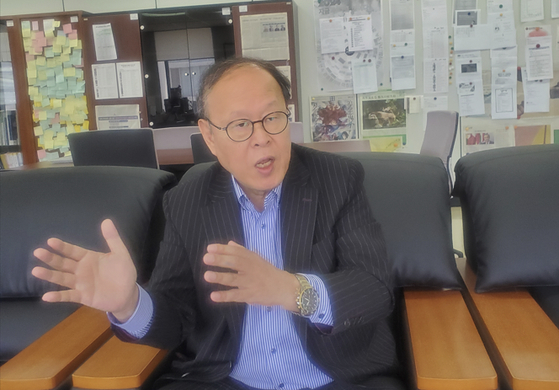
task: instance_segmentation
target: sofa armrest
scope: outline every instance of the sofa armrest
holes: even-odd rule
[[[112,333],[105,313],[83,306],[77,310],[22,351],[0,367],[0,389],[5,390],[35,390],[52,389],[60,384],[96,350],[109,338]]]
[[[550,390],[559,388],[559,330],[541,308],[526,289],[518,288],[511,291],[475,293],[476,276],[467,263],[465,259],[457,259],[458,267],[466,284],[465,297],[467,303],[500,377],[505,381],[505,388],[529,390]]]
[[[405,320],[408,328],[409,346],[412,358],[412,367],[415,383],[418,389],[425,390],[493,390],[498,388],[497,375],[495,371],[462,296],[459,291],[437,291],[415,290],[407,288],[404,290],[405,310]]]
[[[129,389],[140,388],[146,380],[156,369],[168,354],[166,350],[151,347],[143,345],[124,342],[114,336],[105,344],[78,369],[72,374],[73,387],[84,389]]]

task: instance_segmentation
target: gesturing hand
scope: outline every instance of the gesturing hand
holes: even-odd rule
[[[297,311],[296,299],[299,283],[294,275],[275,267],[255,253],[231,241],[226,245],[212,244],[207,247],[208,253],[204,255],[203,262],[208,265],[226,268],[236,271],[238,273],[206,271],[204,275],[205,281],[231,287],[232,289],[225,291],[215,291],[211,293],[211,299],[216,302],[240,302],[270,306],[279,305],[290,311]]]
[[[35,266],[31,273],[36,277],[68,288],[68,290],[47,292],[43,296],[43,300],[49,302],[77,302],[101,310],[111,312],[119,321],[124,322],[132,315],[136,307],[139,293],[136,284],[137,273],[135,267],[128,251],[111,220],[104,220],[101,225],[102,233],[110,249],[110,253],[102,253],[89,250],[67,243],[55,238],[48,239],[47,243],[56,253],[40,248],[35,250],[34,254],[37,258],[50,266],[53,270]]]

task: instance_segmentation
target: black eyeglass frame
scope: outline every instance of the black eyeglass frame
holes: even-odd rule
[[[254,125],[257,123],[261,123],[263,128],[268,134],[273,135],[281,134],[287,127],[289,123],[289,118],[291,114],[288,109],[288,112],[280,111],[275,111],[270,113],[266,115],[260,120],[256,121],[252,121],[248,119],[241,118],[233,120],[224,127],[220,127],[212,123],[209,118],[205,118],[209,124],[218,129],[226,132],[226,133],[231,140],[235,142],[243,142],[249,139],[253,135],[254,131]],[[245,121],[250,122],[252,126],[250,135],[246,138],[242,140],[236,140],[231,137],[227,129],[233,123],[239,121]],[[267,130],[264,124],[264,120],[271,115],[277,113],[281,113],[285,115],[287,120],[284,128],[280,131],[273,133]]]

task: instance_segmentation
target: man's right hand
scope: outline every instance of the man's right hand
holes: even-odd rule
[[[74,302],[83,304],[99,310],[110,312],[121,322],[125,322],[131,317],[135,310],[139,299],[139,292],[136,283],[137,273],[133,262],[129,253],[112,221],[107,219],[101,223],[102,233],[110,249],[110,253],[102,253],[89,250],[52,238],[47,241],[48,246],[54,251],[40,248],[34,251],[34,255],[54,270],[36,266],[31,273],[36,277],[68,288],[68,290],[47,292],[43,296],[43,300],[49,302]]]

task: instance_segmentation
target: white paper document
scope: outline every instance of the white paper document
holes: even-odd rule
[[[116,72],[116,68],[114,63],[109,63],[107,64],[96,64],[92,65],[92,72],[94,88],[95,98],[96,100],[111,99],[119,99]]]
[[[349,32],[348,41],[349,39],[349,51],[356,51],[373,50],[373,42],[372,21],[370,15],[362,15],[360,16],[352,16],[347,19],[347,28]]]
[[[448,100],[448,96],[444,95],[438,95],[436,96],[425,96],[423,99],[423,109],[425,113],[430,111],[447,110],[449,109]]]
[[[277,60],[289,60],[289,40],[287,27],[287,12],[269,14],[247,15],[240,16],[241,43],[242,47],[242,56],[259,58],[270,61]]]
[[[390,0],[390,9],[391,27],[391,31],[403,30],[407,30],[414,29],[414,0]]]
[[[559,0],[551,0],[551,17],[554,18],[559,18]]]
[[[334,17],[336,18],[320,19],[320,36],[321,50],[322,54],[342,52],[345,50],[345,39],[346,35],[344,27],[344,17]]]
[[[424,93],[444,93],[448,92],[449,81],[449,74],[448,61],[445,57],[441,59],[428,59],[424,60]]]
[[[492,26],[492,33],[490,38],[492,42],[491,48],[503,48],[516,46],[516,30],[514,20],[514,12],[491,13],[487,15],[487,24]]]
[[[100,24],[92,25],[94,42],[96,57],[97,61],[116,60],[117,56],[114,38],[111,23],[107,23],[105,24]]]
[[[411,55],[409,56],[397,56],[391,57],[390,65],[391,65],[390,71],[392,84],[392,90],[416,89],[415,70],[415,56]]]
[[[483,84],[481,79],[473,79],[475,80],[464,82],[459,82],[457,87],[459,100],[459,110],[460,116],[485,115],[485,109],[483,91]]]
[[[469,26],[454,26],[454,44],[455,50],[461,51],[468,50],[483,50],[490,49],[492,41],[488,38],[492,33],[492,26],[485,24]]]
[[[520,16],[521,22],[527,22],[531,21],[544,20],[544,5],[543,0],[521,0],[520,11]]]
[[[125,129],[136,129],[141,127],[140,123],[139,106],[138,104],[134,104],[130,105],[99,105],[95,107],[96,117],[96,121],[98,130]]]
[[[447,28],[447,12],[446,1],[436,0],[423,0],[422,5],[422,13],[423,27],[443,27]]]
[[[522,81],[524,93],[524,113],[543,112],[549,112],[550,108],[550,79],[531,81],[527,80],[527,75],[526,70],[523,66],[522,71]]]
[[[541,36],[539,37],[527,38],[525,48],[527,75],[528,80],[549,79],[553,78],[552,42],[551,36]]]
[[[513,0],[487,0],[486,7],[487,5],[487,13],[490,14],[488,13],[514,12],[513,4]]]
[[[117,63],[117,76],[119,87],[119,93],[121,98],[130,98],[143,97],[143,87],[142,89],[143,79],[141,73],[141,65],[139,61],[135,61],[133,62],[127,62]]]
[[[361,60],[352,60],[353,84],[353,89],[355,94],[364,93],[376,92],[378,89],[376,74],[376,67],[374,62],[370,62]]]
[[[446,27],[424,27],[423,34],[423,51],[425,59],[444,58],[448,58],[449,54],[448,45],[448,31]]]
[[[515,66],[504,69],[497,67],[492,67],[492,93],[491,97],[492,103],[492,119],[513,119],[517,118],[517,103],[516,99],[517,93],[517,68]]]

